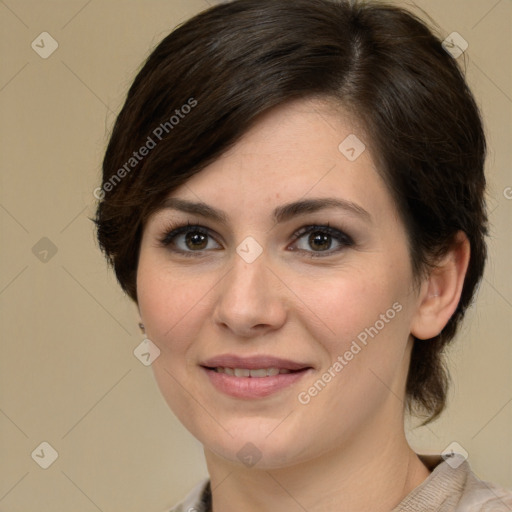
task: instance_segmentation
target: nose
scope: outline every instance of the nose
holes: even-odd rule
[[[248,338],[259,336],[278,329],[284,325],[287,315],[287,305],[284,287],[269,266],[264,253],[252,263],[248,263],[235,253],[231,269],[216,288],[216,300],[213,318],[216,324],[222,329],[229,332],[234,336]]]

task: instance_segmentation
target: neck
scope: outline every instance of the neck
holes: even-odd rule
[[[286,468],[270,469],[244,468],[220,457],[205,449],[206,459],[211,481],[213,512],[233,512],[241,510],[245,512],[268,512],[277,510],[319,512],[361,512],[371,510],[375,512],[388,512],[398,505],[410,492],[427,478],[430,473],[409,446],[402,428],[399,436],[392,436],[386,431],[381,436],[369,437],[367,433],[363,433],[346,445],[330,451],[314,459]]]

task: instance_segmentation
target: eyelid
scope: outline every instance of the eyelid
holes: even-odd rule
[[[162,235],[158,237],[159,241],[162,245],[166,247],[172,243],[172,239],[176,238],[179,235],[186,233],[190,231],[195,230],[204,234],[210,235],[210,230],[200,225],[192,224],[187,220],[187,224],[181,223],[175,223],[168,224],[164,229]]]
[[[328,233],[330,235],[334,237],[343,238],[348,242],[353,243],[352,238],[342,230],[331,226],[329,222],[324,224],[312,224],[304,226],[295,232],[291,237],[295,240],[302,238],[306,234],[314,233],[316,231]]]
[[[199,224],[192,224],[189,222],[186,223],[188,224],[178,223],[169,226],[164,230],[163,235],[158,238],[160,244],[164,247],[168,247],[172,244],[174,239],[181,235],[186,234],[191,232],[195,232],[200,233],[209,237],[213,239],[217,244],[221,245],[218,241],[215,236],[212,235],[212,230],[206,227]],[[184,251],[187,252],[202,252],[200,251]]]
[[[349,247],[355,245],[353,238],[343,230],[333,227],[332,228],[329,222],[322,224],[308,224],[295,231],[291,236],[292,241],[292,245],[307,235],[312,233],[319,232],[327,234],[337,241],[340,247],[336,249],[331,249],[323,251],[317,251],[301,249],[292,249],[290,250],[306,254],[312,258],[328,257],[339,253]],[[214,240],[218,245],[222,245],[213,234],[214,230],[199,224],[192,224],[188,220],[187,223],[175,223],[167,226],[163,235],[159,237],[159,245],[164,248],[169,248],[178,236],[192,232],[200,233]],[[180,249],[175,246],[171,251],[186,256],[201,256],[213,249],[189,250],[184,250]]]
[[[355,245],[353,238],[344,231],[340,229],[330,226],[329,222],[324,224],[318,224],[305,226],[294,233],[293,238],[295,243],[306,235],[317,232],[322,233],[326,233],[339,243],[341,247],[337,249],[331,249],[324,251],[312,251],[300,249],[295,249],[296,251],[306,253],[312,258],[327,257],[338,253],[349,247]]]

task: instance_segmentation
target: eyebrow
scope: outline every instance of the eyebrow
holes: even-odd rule
[[[341,209],[347,213],[358,217],[367,222],[372,223],[372,218],[370,213],[360,206],[350,201],[336,198],[315,198],[289,203],[276,208],[273,213],[273,218],[276,223],[283,223],[297,216],[318,212],[327,209]],[[228,215],[221,210],[216,209],[202,202],[194,202],[177,198],[168,198],[162,203],[161,210],[170,209],[181,211],[186,213],[193,214],[216,221],[222,224],[228,224]]]

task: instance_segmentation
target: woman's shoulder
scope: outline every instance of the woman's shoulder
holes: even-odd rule
[[[512,490],[504,488],[496,484],[481,480],[471,471],[469,472],[464,491],[461,498],[457,511],[478,512],[512,512]]]
[[[458,454],[443,457],[439,456],[419,456],[432,472],[428,478],[408,495],[392,512],[418,512],[428,510],[435,510],[439,512],[512,512],[512,490],[508,490],[498,485],[479,479],[463,456]]]
[[[195,486],[189,493],[184,500],[166,512],[208,512],[207,501],[209,497],[209,479],[204,479]]]

